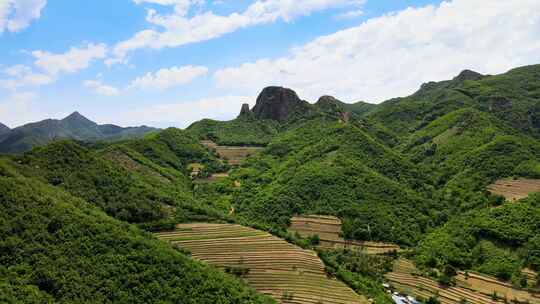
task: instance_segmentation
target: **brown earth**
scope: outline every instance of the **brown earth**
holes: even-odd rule
[[[526,197],[530,194],[536,192],[540,192],[540,179],[501,179],[492,184],[488,186],[488,190],[493,194],[500,195],[504,196],[507,200],[512,201],[516,201],[522,199]]]
[[[222,146],[218,145],[212,141],[208,140],[202,140],[201,144],[210,149],[215,150],[221,159],[226,160],[229,164],[234,166],[242,164],[246,159],[246,158],[259,152],[264,148],[260,147],[255,147],[233,146]]]
[[[394,251],[399,251],[400,247],[394,244],[368,241],[345,240],[340,236],[342,223],[340,219],[333,216],[308,215],[306,216],[297,216],[292,218],[289,230],[294,233],[298,233],[302,237],[308,237],[314,235],[318,235],[320,239],[320,247],[329,249],[338,248],[344,248],[360,250],[364,251],[369,254],[382,254]]]
[[[323,264],[314,251],[302,249],[268,233],[239,225],[223,224],[195,223],[191,224],[179,224],[175,231],[156,233],[157,237],[190,251],[194,258],[225,269],[232,267],[249,270],[243,277],[248,283],[260,292],[271,296],[281,303],[299,303],[313,304],[320,303],[341,304],[368,303],[365,297],[357,294],[351,289],[340,281],[328,278],[325,272]]]

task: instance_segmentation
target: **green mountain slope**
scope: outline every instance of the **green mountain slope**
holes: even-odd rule
[[[177,129],[169,129],[160,133],[150,135],[143,139],[107,144],[103,147],[87,147],[72,141],[59,141],[33,150],[15,158],[22,172],[25,176],[38,178],[45,182],[62,188],[79,197],[99,207],[110,215],[122,220],[137,223],[147,223],[159,221],[169,218],[173,221],[177,220],[173,211],[180,212],[181,206],[196,207],[191,190],[191,182],[187,176],[187,167],[190,162],[204,163],[209,170],[214,169],[218,170],[221,166],[209,152],[200,145],[196,139]]]
[[[234,200],[237,212],[242,216],[268,224],[277,223],[285,226],[292,215],[306,213],[318,213],[338,215],[345,219],[344,232],[347,236],[360,239],[389,240],[411,245],[429,225],[430,217],[437,218],[435,214],[430,214],[430,206],[432,202],[419,193],[425,192],[427,181],[422,172],[406,159],[369,135],[356,126],[325,119],[316,119],[285,132],[274,139],[259,158],[254,159],[233,174],[233,178],[239,179],[243,185]]]
[[[416,259],[421,266],[444,269],[450,266],[459,269],[470,269],[496,276],[504,280],[513,280],[518,286],[522,280],[521,269],[525,267],[540,270],[540,228],[538,224],[540,220],[540,193],[518,203],[507,203],[498,208],[471,211],[453,219],[444,226],[427,235],[417,248]]]
[[[381,104],[369,115],[392,130],[404,136],[424,127],[437,118],[456,110],[466,107],[472,107],[476,109],[493,115],[506,123],[530,136],[540,137],[540,106],[538,102],[540,87],[540,65],[534,65],[515,69],[504,74],[493,76],[485,76],[469,71],[464,71],[452,80],[426,84],[416,93],[408,97],[389,100]]]
[[[99,210],[59,189],[18,175],[7,160],[0,160],[0,299],[3,303],[201,303],[272,303],[272,301],[257,294],[240,281],[207,266],[193,261],[185,255],[132,226],[109,217]]]

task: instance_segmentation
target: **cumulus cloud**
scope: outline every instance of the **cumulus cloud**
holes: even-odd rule
[[[131,83],[130,88],[149,89],[155,89],[162,90],[190,83],[196,78],[208,74],[208,68],[201,66],[190,66],[174,67],[161,69],[154,73],[148,73],[141,77],[137,78]]]
[[[10,77],[6,79],[0,79],[0,86],[6,89],[15,90],[18,88],[28,86],[40,86],[52,83],[56,80],[54,77],[50,75],[33,71],[30,67],[23,65],[16,65],[4,69],[3,74],[4,74]]]
[[[83,82],[83,84],[85,87],[93,89],[96,94],[107,96],[115,96],[120,94],[120,90],[118,88],[111,86],[103,84],[101,80],[88,80]]]
[[[467,67],[485,73],[500,73],[517,66],[540,62],[540,0],[514,0],[498,1],[476,0],[455,0],[443,2],[438,6],[431,5],[418,8],[412,8],[371,19],[357,26],[316,39],[280,58],[266,58],[217,71],[214,75],[219,87],[234,89],[236,93],[251,94],[265,85],[284,85],[298,89],[300,94],[313,100],[322,94],[332,94],[350,101],[363,99],[378,102],[388,98],[410,94],[423,82],[451,78]]]
[[[105,58],[107,53],[107,46],[104,44],[97,44],[89,43],[81,47],[71,47],[66,53],[56,54],[39,50],[31,53],[35,60],[34,64],[51,75],[55,75],[59,73],[73,73],[88,68],[91,62],[97,59]]]
[[[151,3],[165,5],[174,5],[174,13],[165,15],[160,14],[155,10],[149,9],[146,20],[152,25],[161,28],[161,30],[149,29],[138,32],[132,38],[118,43],[113,49],[114,57],[107,60],[108,65],[126,61],[125,57],[131,51],[142,48],[159,49],[170,47],[177,47],[186,44],[210,40],[246,27],[275,22],[281,20],[288,22],[298,17],[311,14],[312,12],[332,8],[351,6],[357,6],[363,4],[365,0],[261,0],[253,2],[244,12],[235,12],[225,16],[215,14],[211,11],[207,11],[188,17],[189,8],[201,2],[194,0],[135,0],[135,3]]]
[[[107,47],[103,44],[94,44],[90,43],[80,47],[72,47],[65,53],[56,54],[39,50],[29,53],[35,58],[34,67],[30,67],[25,65],[17,65],[6,68],[2,71],[4,75],[9,76],[6,78],[0,78],[0,87],[11,90],[15,90],[21,87],[35,86],[40,86],[50,84],[56,81],[60,73],[74,73],[87,68],[94,60],[104,58],[107,53]]]
[[[160,125],[172,123],[177,126],[182,127],[186,127],[190,124],[203,118],[222,119],[229,119],[238,114],[243,103],[253,103],[255,97],[243,96],[225,96],[223,97],[218,97],[187,101],[181,101],[150,106],[126,111],[117,118],[123,125],[138,125],[142,123],[150,125]]]
[[[47,0],[0,0],[0,34],[7,30],[10,32],[18,32],[28,27],[32,21],[32,20],[40,18],[41,12],[47,3]]]

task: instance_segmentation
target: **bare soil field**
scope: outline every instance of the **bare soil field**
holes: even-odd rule
[[[234,166],[242,164],[246,158],[259,152],[264,148],[258,147],[231,146],[221,146],[209,140],[202,140],[201,144],[210,149],[215,150],[221,159],[226,160],[229,164]]]
[[[325,272],[323,264],[314,251],[302,249],[268,233],[239,225],[225,224],[195,223],[191,224],[179,224],[175,231],[156,233],[157,237],[189,251],[193,257],[226,270],[239,269],[244,271],[242,277],[253,287],[260,292],[271,296],[281,303],[301,303],[314,304],[321,303],[340,304],[369,303],[365,297],[357,294],[343,283],[335,279],[328,278]]]
[[[512,201],[516,201],[526,197],[530,194],[536,192],[540,192],[540,179],[501,179],[492,184],[488,186],[488,189],[491,193],[504,196],[507,200]]]
[[[291,218],[291,224],[288,231],[299,233],[298,234],[303,237],[308,237],[314,235],[318,235],[320,239],[320,247],[332,249],[333,248],[344,248],[360,250],[364,251],[369,254],[382,254],[393,251],[399,251],[400,249],[398,245],[378,242],[346,240],[340,236],[342,223],[340,219],[333,216],[308,215],[306,216],[299,216]]]
[[[478,304],[501,303],[516,301],[519,303],[540,303],[540,295],[530,293],[524,290],[516,289],[509,284],[488,276],[475,273],[471,273],[459,272],[456,278],[456,286],[448,287],[443,286],[432,279],[420,276],[419,272],[411,261],[404,259],[400,259],[395,262],[393,271],[385,275],[386,279],[390,282],[392,286],[401,292],[419,297],[426,298],[437,296],[442,304],[456,304],[463,303],[464,299],[467,303]],[[498,300],[493,299],[495,294]]]

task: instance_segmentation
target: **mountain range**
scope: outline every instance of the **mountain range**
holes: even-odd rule
[[[139,137],[158,129],[145,126],[137,127],[129,127],[125,128],[110,124],[99,125],[83,116],[79,112],[75,112],[60,120],[50,119],[28,124],[12,129],[0,124],[0,153],[18,153],[30,150],[32,147],[46,144],[54,140],[63,139],[71,139],[83,141],[114,140]]]
[[[110,125],[97,125],[76,112],[62,120],[49,120],[10,130],[1,127],[1,149],[26,152],[0,156],[0,299],[4,293],[12,303],[68,302],[124,303],[171,302],[196,303],[275,303],[246,286],[246,281],[237,278],[250,273],[243,258],[223,272],[200,262],[182,248],[171,247],[146,232],[173,231],[178,223],[233,223],[263,230],[304,248],[317,250],[324,259],[326,275],[346,282],[353,290],[380,304],[392,304],[392,299],[383,286],[385,273],[392,270],[392,263],[408,259],[413,263],[419,278],[432,280],[449,291],[456,283],[455,277],[462,272],[492,276],[489,280],[540,299],[540,192],[540,147],[540,64],[517,68],[500,75],[484,75],[467,69],[450,80],[425,83],[411,96],[395,98],[376,105],[363,102],[348,104],[326,95],[313,104],[304,100],[290,88],[264,87],[253,108],[243,105],[238,116],[230,121],[201,120],[184,129],[122,128]],[[342,224],[339,237],[347,240],[391,243],[403,249],[392,254],[375,256],[337,248],[316,248],[317,237],[306,239],[288,230],[292,217],[300,215],[336,216]],[[493,183],[522,183],[523,199],[514,201],[491,191]],[[248,147],[254,152],[240,165],[230,165],[220,151],[236,153]],[[193,242],[181,229],[172,234],[172,241]],[[419,292],[425,302],[436,303],[439,293]],[[256,252],[261,265],[266,263],[265,252]],[[444,303],[464,303],[459,297],[446,299]],[[225,250],[229,244],[218,239],[214,244]],[[491,290],[485,293],[503,301],[502,295]],[[103,139],[107,141],[91,145],[81,142]],[[296,297],[284,293],[283,301]],[[211,242],[209,236],[203,235],[204,242]],[[135,136],[121,141],[108,140]],[[263,287],[276,282],[261,282]]]

